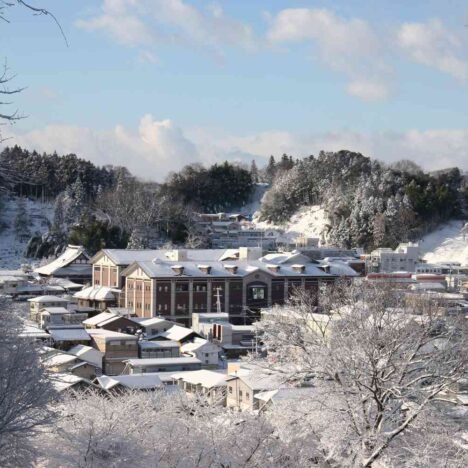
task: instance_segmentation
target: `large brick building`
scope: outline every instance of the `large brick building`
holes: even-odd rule
[[[298,253],[262,256],[262,249],[249,248],[223,250],[123,251],[103,250],[92,259],[93,267],[93,284],[102,286],[122,287],[125,305],[140,317],[162,316],[190,326],[192,313],[224,311],[228,313],[232,323],[242,323],[249,318],[251,313],[274,304],[282,304],[292,295],[296,288],[304,288],[313,294],[317,292],[320,281],[332,281],[337,277],[324,271],[320,265],[312,262],[305,256]]]

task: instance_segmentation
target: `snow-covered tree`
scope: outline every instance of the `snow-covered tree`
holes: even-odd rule
[[[19,198],[17,202],[17,206],[16,215],[14,221],[14,230],[16,235],[18,239],[24,240],[29,238],[31,234],[30,229],[30,221],[27,210],[26,203],[24,198]]]
[[[30,466],[36,457],[36,451],[33,445],[32,437],[42,430],[52,419],[53,414],[48,404],[54,395],[53,390],[44,370],[40,364],[37,344],[28,339],[19,336],[21,323],[14,313],[13,305],[4,299],[0,299],[0,306],[0,372],[0,466],[10,467],[17,466]]]
[[[304,413],[312,429],[309,433],[311,443],[320,446],[329,466],[389,466],[420,466],[420,457],[426,456],[436,462],[437,451],[444,447],[439,459],[442,463],[429,463],[429,466],[458,466],[463,433],[467,428],[466,420],[453,418],[450,413],[455,407],[450,393],[466,375],[468,368],[468,355],[467,330],[464,318],[440,317],[437,305],[426,298],[411,302],[385,287],[366,284],[353,287],[348,285],[338,286],[321,296],[321,314],[316,313],[315,301],[304,295],[293,305],[277,308],[265,316],[258,327],[267,351],[267,357],[258,364],[284,373],[293,382],[313,382],[314,392],[310,398],[301,400],[300,411]],[[428,454],[428,439],[435,450]],[[437,432],[451,431],[445,437]]]

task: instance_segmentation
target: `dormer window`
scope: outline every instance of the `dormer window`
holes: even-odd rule
[[[210,274],[211,270],[212,267],[209,265],[198,265],[199,270],[203,273],[206,274]]]
[[[305,271],[305,265],[301,265],[297,264],[296,265],[292,265],[292,270],[295,272],[303,274]]]
[[[228,272],[232,274],[236,274],[238,269],[238,266],[236,265],[225,265],[225,268]]]
[[[183,275],[184,271],[184,267],[180,265],[175,265],[171,267],[175,274],[179,275]]]
[[[269,270],[274,273],[278,273],[280,270],[280,266],[278,265],[267,265],[268,270]]]

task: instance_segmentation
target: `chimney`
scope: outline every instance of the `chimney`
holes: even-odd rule
[[[240,247],[239,250],[239,260],[257,260],[261,258],[263,254],[263,252],[262,248],[258,247]]]
[[[171,251],[170,251],[166,254],[167,258],[172,261],[186,261],[187,259],[187,251],[182,249],[175,249]]]

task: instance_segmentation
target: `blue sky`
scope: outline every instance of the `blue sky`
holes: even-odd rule
[[[352,149],[389,162],[409,157],[429,169],[458,165],[468,170],[468,11],[468,3],[457,0],[392,0],[291,1],[227,0],[214,2],[190,0],[100,0],[88,1],[38,0],[31,3],[50,9],[60,21],[70,46],[66,46],[51,18],[33,16],[19,7],[10,9],[10,24],[1,24],[0,33],[5,57],[16,76],[15,84],[29,87],[16,100],[15,105],[29,117],[3,132],[12,135],[18,144],[43,151],[74,152],[99,164],[127,164],[137,175],[158,179],[192,161],[208,163],[226,159],[248,162],[255,157],[261,165],[270,154],[290,153],[298,157],[324,150]]]

